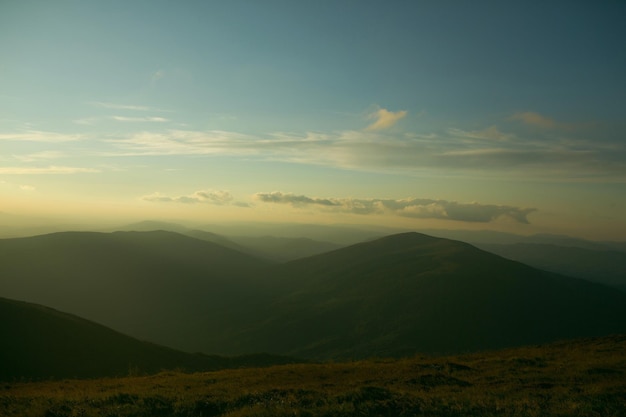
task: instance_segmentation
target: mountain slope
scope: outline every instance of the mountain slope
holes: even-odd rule
[[[123,233],[63,233],[30,238],[0,240],[0,295],[40,303],[93,320],[138,338],[185,350],[228,355],[264,352],[319,359],[336,359],[411,355],[418,352],[449,353],[540,343],[556,339],[626,332],[626,294],[604,286],[545,272],[511,261],[460,242],[411,233],[390,236],[284,264],[271,264],[216,244],[168,232],[131,232]]]
[[[0,380],[8,380],[16,378],[51,378],[121,376],[131,373],[154,373],[162,370],[179,368],[191,371],[203,371],[250,365],[259,366],[292,361],[286,358],[259,355],[255,357],[240,357],[230,358],[186,353],[134,339],[95,323],[39,305],[1,298],[0,300]]]
[[[342,358],[412,354],[417,352],[446,353],[487,349],[550,341],[555,339],[626,332],[626,295],[606,287],[537,270],[480,250],[467,244],[413,233],[406,233],[359,244],[324,254],[272,267],[266,279],[276,298],[255,313],[248,328],[221,341],[225,347],[255,346],[257,350],[285,353],[316,358]]]
[[[144,221],[119,228],[120,231],[150,231],[163,230],[182,234],[190,237],[215,243],[221,246],[257,257],[275,262],[283,262],[326,252],[343,246],[328,242],[299,237],[251,236],[233,236],[227,237],[203,230],[193,229],[180,225],[172,223],[149,221]]]
[[[173,232],[201,240],[203,240],[217,244],[224,247],[248,254],[254,255],[249,249],[236,243],[224,236],[214,233],[202,230],[194,229],[190,228],[174,223],[154,221],[144,221],[135,223],[119,228],[115,229],[115,231],[135,232],[147,232],[162,231]]]
[[[247,252],[263,258],[279,262],[284,262],[315,255],[327,252],[342,247],[340,245],[328,242],[318,241],[306,238],[281,237],[269,236],[237,236],[229,238],[243,247],[247,248]]]
[[[101,323],[133,336],[185,350],[196,351],[198,346],[197,338],[203,339],[204,332],[221,325],[220,313],[224,310],[231,310],[248,298],[256,295],[255,284],[256,271],[266,266],[267,262],[215,244],[174,233],[162,232],[127,232],[105,233],[70,232],[25,238],[0,240],[0,295],[46,305]]]
[[[626,291],[626,253],[620,251],[589,249],[578,247],[566,247],[546,244],[519,243],[510,245],[483,244],[478,247],[503,257],[521,262],[545,270],[563,274],[609,285]]]

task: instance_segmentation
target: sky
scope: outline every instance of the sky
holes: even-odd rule
[[[181,220],[203,224],[238,221],[384,225],[417,230],[429,228],[495,230],[524,234],[554,233],[601,240],[626,240],[626,24],[626,1],[476,1],[190,1],[56,1],[0,0],[0,213],[11,216],[112,223],[146,219]]]

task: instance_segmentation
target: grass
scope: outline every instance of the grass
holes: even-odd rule
[[[418,357],[398,360],[374,359],[358,362],[286,365],[264,368],[240,369],[191,374],[171,371],[149,376],[87,380],[71,380],[40,382],[13,382],[0,384],[0,415],[27,417],[107,417],[308,416],[583,416],[626,417],[626,335],[467,355],[440,357]]]

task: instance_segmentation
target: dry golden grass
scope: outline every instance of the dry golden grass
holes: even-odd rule
[[[75,380],[4,383],[0,389],[0,416],[44,417],[139,417],[173,416],[177,417],[240,416],[593,416],[611,417],[626,416],[626,336],[609,337],[492,352],[443,357],[420,357],[396,360],[383,359],[344,363],[286,365],[268,368],[242,369],[192,374],[165,372],[156,375],[92,380]]]

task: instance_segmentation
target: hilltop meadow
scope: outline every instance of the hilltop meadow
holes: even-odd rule
[[[614,417],[626,415],[626,336],[612,336],[464,355],[431,357],[420,356],[402,359],[373,359],[355,362],[280,365],[268,368],[233,369],[190,374],[177,371],[165,371],[155,375],[134,375],[130,368],[128,377],[84,380],[66,380],[4,383],[0,390],[0,415],[27,417],[117,417],[298,416],[543,416],[591,416]]]

